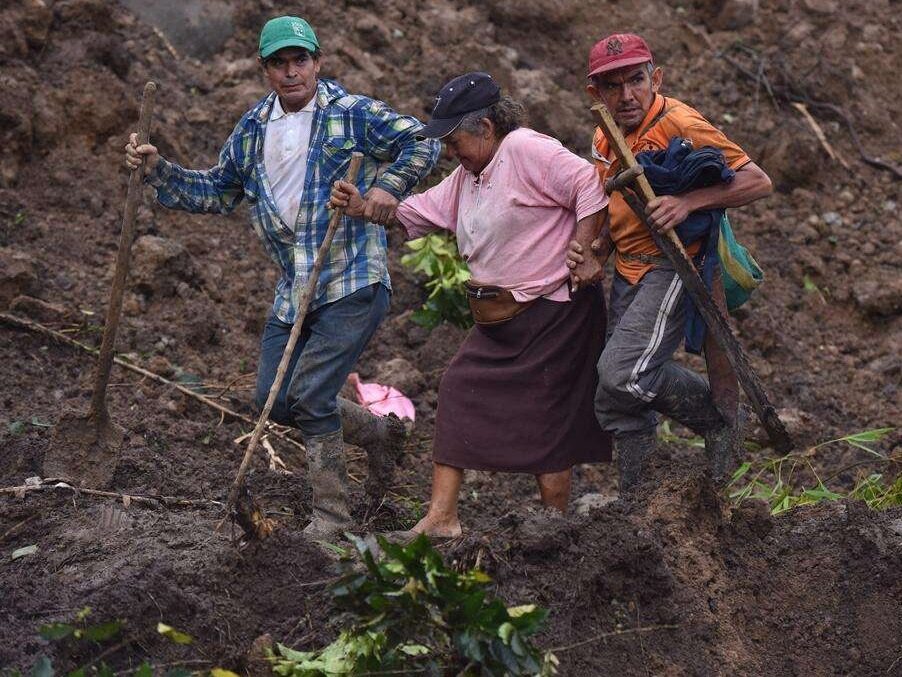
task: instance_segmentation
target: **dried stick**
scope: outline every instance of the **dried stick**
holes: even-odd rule
[[[38,485],[28,485],[0,488],[0,495],[10,494],[17,498],[23,498],[27,493],[60,490],[69,491],[79,494],[109,498],[118,498],[125,504],[133,502],[153,504],[161,504],[169,506],[218,505],[224,505],[221,501],[210,499],[191,499],[169,496],[150,496],[129,494],[76,487],[64,482],[51,478]]]
[[[576,643],[561,647],[556,647],[549,650],[554,653],[559,653],[575,649],[607,638],[635,634],[639,635],[650,632],[669,629],[677,629],[682,626],[679,624],[665,624],[663,625],[657,625],[647,626],[623,630],[617,630],[599,634]]]
[[[116,356],[113,361],[117,365],[164,385],[174,388],[184,394],[224,414],[238,419],[252,425],[256,424],[253,419],[228,408],[201,394],[151,371],[142,368]],[[12,326],[44,335],[66,345],[78,348],[89,353],[96,354],[99,350],[36,322],[5,313],[0,313],[0,320]],[[275,428],[270,421],[267,432],[301,449],[306,449],[303,445]]]
[[[849,165],[842,156],[835,152],[831,145],[828,141],[825,134],[820,126],[810,113],[804,103],[794,102],[791,105],[800,113],[812,129],[824,149],[832,160],[840,163],[845,169],[849,170]]]

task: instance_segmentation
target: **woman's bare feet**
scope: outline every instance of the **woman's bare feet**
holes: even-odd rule
[[[462,535],[462,528],[458,516],[448,517],[435,516],[431,514],[427,514],[410,530],[416,534],[424,534],[429,537],[446,538],[456,538]]]

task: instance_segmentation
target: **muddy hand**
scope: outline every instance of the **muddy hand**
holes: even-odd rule
[[[328,206],[329,209],[342,208],[345,214],[352,217],[360,217],[364,215],[365,202],[356,186],[343,180],[334,181]]]
[[[600,241],[596,240],[590,244],[591,251],[586,253],[584,248],[579,242],[572,240],[569,246],[566,259],[566,264],[570,271],[571,288],[574,293],[581,287],[589,286],[603,279],[604,273],[603,264],[595,253],[600,247]]]
[[[133,171],[143,165],[145,176],[149,175],[156,167],[160,159],[158,149],[150,143],[138,145],[137,133],[131,133],[129,140],[125,147],[126,155],[126,164],[129,169]]]
[[[399,200],[389,193],[381,188],[375,187],[368,191],[364,200],[364,212],[363,216],[369,221],[383,225],[389,225],[393,218],[399,204]]]

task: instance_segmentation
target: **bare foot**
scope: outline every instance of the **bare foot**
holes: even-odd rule
[[[461,524],[457,518],[443,519],[431,516],[428,514],[411,529],[412,532],[417,534],[422,533],[429,537],[448,538],[456,538],[462,535],[462,531]]]

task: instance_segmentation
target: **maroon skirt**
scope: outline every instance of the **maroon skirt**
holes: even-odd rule
[[[539,299],[516,317],[500,325],[474,326],[450,364],[439,386],[433,461],[458,468],[538,474],[561,471],[579,463],[611,461],[611,438],[600,428],[594,413],[594,397],[597,381],[596,365],[604,345],[606,320],[603,291],[600,285],[577,292],[569,303]]]

